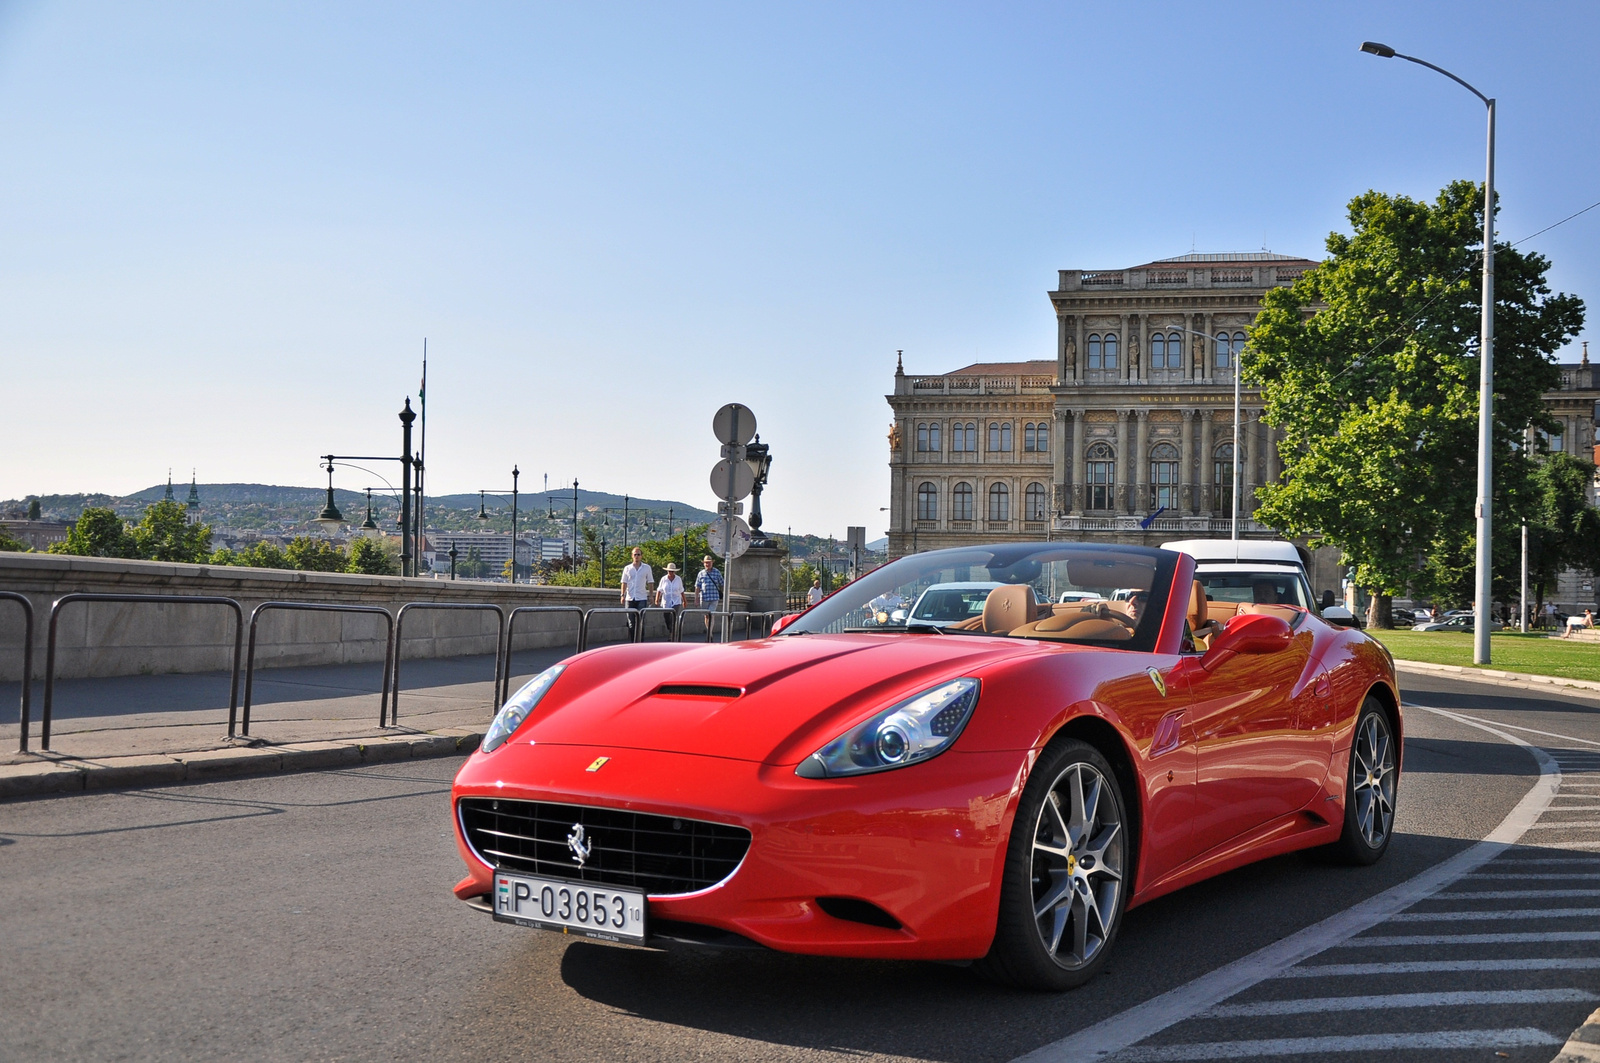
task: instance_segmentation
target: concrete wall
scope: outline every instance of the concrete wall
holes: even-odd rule
[[[409,602],[492,603],[507,609],[535,605],[618,606],[618,592],[613,589],[548,587],[411,578],[333,574],[0,552],[0,590],[22,593],[33,603],[35,618],[34,677],[43,678],[50,607],[57,598],[74,592],[219,596],[239,601],[248,624],[251,609],[268,600],[381,606],[394,615]],[[78,602],[63,607],[58,625],[56,675],[65,678],[215,671],[231,668],[234,622],[231,608],[218,605],[167,605]],[[376,615],[279,611],[263,614],[258,630],[256,661],[266,667],[382,661],[386,624]],[[412,610],[405,618],[403,656],[410,658],[493,653],[496,645],[496,618],[492,611]],[[535,615],[517,618],[514,650],[576,644],[576,617]],[[17,604],[0,600],[0,682],[20,679],[23,613]]]

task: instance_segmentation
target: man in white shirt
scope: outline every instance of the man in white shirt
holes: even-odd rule
[[[622,605],[631,610],[642,610],[649,605],[649,585],[654,582],[652,569],[644,563],[642,549],[635,546],[632,551],[632,562],[623,568],[620,581]],[[636,618],[630,617],[630,631]]]
[[[823,599],[824,595],[820,585],[820,577],[816,577],[813,581],[812,585],[807,593],[807,599],[808,607],[816,605]]]

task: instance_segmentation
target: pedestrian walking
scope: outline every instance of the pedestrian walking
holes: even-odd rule
[[[643,562],[642,548],[634,547],[631,554],[632,562],[623,568],[620,580],[622,604],[625,608],[636,611],[645,609],[649,604],[649,585],[654,582],[653,570]],[[629,616],[630,636],[637,638],[638,616]]]
[[[713,557],[706,555],[703,559],[703,570],[697,574],[695,585],[700,607],[706,609],[714,610],[722,598],[723,580],[721,573],[717,571]],[[708,642],[712,637],[712,615],[708,612],[705,619]]]
[[[684,584],[678,573],[678,566],[674,563],[668,563],[662,580],[657,584],[656,601],[660,607],[671,610],[672,614],[668,619],[669,627],[675,632],[678,618],[684,606]]]
[[[807,601],[808,607],[814,606],[820,602],[824,596],[820,583],[820,577],[815,577],[813,582],[807,593]]]

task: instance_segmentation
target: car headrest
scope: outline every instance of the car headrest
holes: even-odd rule
[[[1035,619],[1035,606],[1032,587],[1028,585],[1006,585],[993,589],[987,597],[982,615],[982,628],[986,633],[1005,634]]]
[[[1203,583],[1199,580],[1193,580],[1191,588],[1188,611],[1188,620],[1191,630],[1197,630],[1208,622],[1207,599],[1206,593]]]

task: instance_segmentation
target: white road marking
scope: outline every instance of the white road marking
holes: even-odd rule
[[[1476,724],[1485,729],[1505,728],[1592,746],[1600,746],[1600,741],[1586,739],[1530,728],[1524,726],[1485,720],[1447,710],[1418,705],[1408,705],[1407,708],[1417,708],[1447,716],[1461,722]],[[1559,755],[1569,755],[1564,753]]]
[[[1480,921],[1489,920],[1511,920],[1589,916],[1600,916],[1600,908],[1561,908],[1557,909],[1532,909],[1489,911],[1458,911],[1414,913],[1408,912],[1391,916],[1390,922]]]
[[[1480,729],[1527,750],[1539,764],[1540,776],[1525,796],[1485,839],[1408,880],[1222,967],[1018,1058],[1014,1063],[1063,1063],[1103,1059],[1222,1002],[1398,914],[1493,860],[1515,844],[1548,806],[1558,789],[1561,776],[1556,762],[1542,750],[1490,723],[1475,721],[1446,710],[1412,706]],[[1353,1039],[1334,1038],[1345,1045]]]
[[[1538,829],[1542,830],[1572,828],[1592,829],[1600,826],[1600,820],[1583,820],[1581,821],[1553,821],[1548,823],[1534,824],[1528,829]]]
[[[1536,943],[1560,941],[1600,941],[1600,931],[1561,931],[1557,932],[1520,932],[1473,934],[1417,935],[1380,935],[1356,937],[1332,947],[1337,949],[1410,945],[1440,946],[1445,945],[1516,943]]]
[[[1476,872],[1462,877],[1466,879],[1501,880],[1515,879],[1524,881],[1547,880],[1593,880],[1600,879],[1600,873],[1582,872],[1566,872],[1525,873],[1519,874],[1508,872]]]
[[[1486,866],[1490,868],[1501,866],[1511,869],[1539,865],[1580,865],[1592,867],[1600,867],[1600,856],[1591,857],[1585,856],[1561,857],[1537,857],[1523,858],[1518,851],[1513,851]],[[1541,848],[1527,850],[1531,851],[1547,851]]]
[[[1541,889],[1537,890],[1493,891],[1465,891],[1443,892],[1433,895],[1435,900],[1549,898],[1568,898],[1600,896],[1600,889]]]
[[[1479,1049],[1502,1047],[1522,1047],[1563,1044],[1562,1039],[1537,1029],[1524,1027],[1507,1029],[1457,1030],[1415,1033],[1376,1034],[1228,1041],[1183,1045],[1139,1047],[1124,1052],[1117,1058],[1128,1063],[1177,1063],[1194,1060],[1238,1059],[1275,1056],[1346,1052],[1439,1049]]]
[[[1435,972],[1563,970],[1600,969],[1600,956],[1595,957],[1505,958],[1474,960],[1438,960],[1316,965],[1290,968],[1278,976],[1286,978],[1308,978],[1403,974]]]
[[[1377,1009],[1392,1009],[1580,1002],[1600,999],[1589,991],[1573,988],[1484,991],[1456,991],[1261,1001],[1234,1005],[1220,1005],[1203,1013],[1203,1018],[1226,1018],[1289,1015]]]

